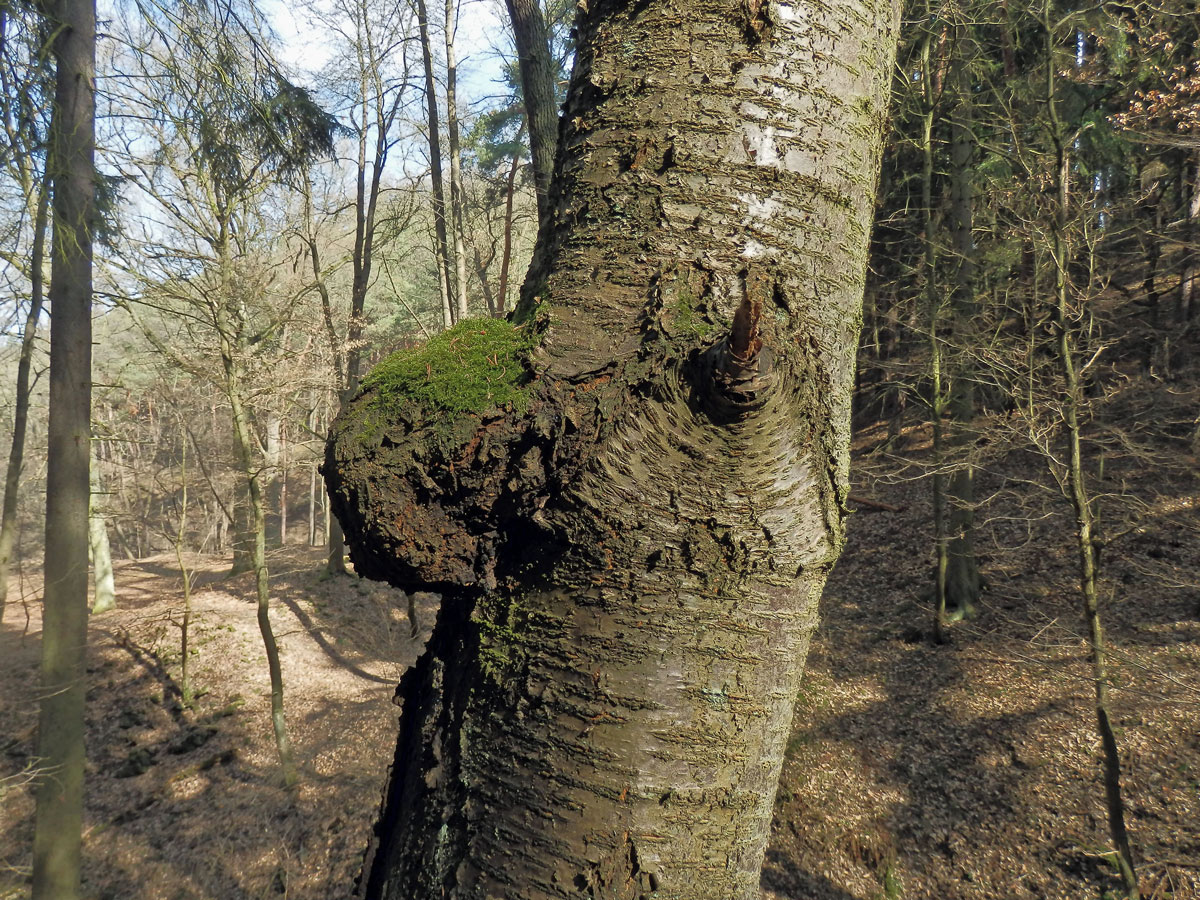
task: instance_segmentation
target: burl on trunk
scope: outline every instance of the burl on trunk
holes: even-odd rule
[[[593,0],[578,19],[579,49],[564,115],[555,183],[556,218],[512,324],[472,319],[417,352],[385,361],[335,425],[325,466],[329,486],[359,573],[407,588],[441,591],[445,601],[428,649],[398,688],[404,711],[395,763],[361,888],[365,896],[387,898],[674,898],[734,900],[756,897],[772,804],[819,595],[842,542],[851,382],[876,174],[896,26],[892,0],[841,0],[831,3],[719,0]]]

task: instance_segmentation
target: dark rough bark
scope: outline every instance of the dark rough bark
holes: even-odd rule
[[[778,777],[820,591],[842,543],[852,371],[897,10],[880,0],[811,7],[727,0],[600,2],[583,13],[556,179],[556,225],[540,254],[517,316],[542,337],[527,361],[528,401],[514,408],[439,415],[403,396],[404,385],[369,384],[334,426],[324,471],[358,572],[413,590],[440,590],[446,598],[428,650],[399,686],[404,713],[395,766],[361,889],[367,897],[639,898],[755,898]]]
[[[959,23],[954,30],[954,55],[950,65],[952,85],[958,102],[950,121],[950,226],[955,257],[952,303],[955,336],[948,407],[950,418],[950,444],[964,457],[971,441],[976,410],[975,385],[976,376],[970,333],[979,310],[976,300],[976,251],[973,234],[974,202],[972,183],[974,144],[972,124],[972,88],[967,59],[969,28]],[[969,458],[960,458],[947,486],[948,508],[947,532],[949,537],[945,594],[946,606],[952,615],[971,615],[981,595],[981,578],[974,546],[974,466]]]
[[[33,859],[32,897],[36,900],[70,900],[79,896],[83,805],[88,569],[88,530],[91,386],[92,229],[95,212],[94,133],[95,7],[91,0],[61,0],[44,7],[55,33],[52,49],[57,70],[49,165],[53,180],[52,274],[49,293],[51,326],[46,524],[40,709],[36,755],[45,773],[37,789]]]
[[[555,88],[555,66],[551,56],[548,32],[539,0],[505,0],[512,24],[518,57],[523,99],[528,123],[538,214],[539,229],[551,225],[553,218],[549,197],[558,135],[558,113]]]

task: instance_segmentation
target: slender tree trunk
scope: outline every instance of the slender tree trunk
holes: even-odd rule
[[[433,211],[435,238],[435,251],[444,319],[447,327],[454,322],[456,309],[451,293],[450,274],[453,266],[448,245],[446,206],[441,155],[440,132],[436,86],[426,0],[416,0],[425,82],[427,128],[432,187]]]
[[[947,488],[947,526],[948,538],[945,598],[948,611],[957,618],[972,615],[980,596],[981,580],[974,545],[974,468],[968,455],[975,414],[975,378],[971,333],[978,310],[975,298],[976,280],[972,178],[974,153],[971,108],[972,89],[968,65],[969,25],[955,25],[950,76],[957,103],[950,121],[950,207],[952,243],[955,255],[955,282],[952,296],[955,344],[953,348],[951,380],[947,408],[951,425],[950,442],[957,456]]]
[[[51,329],[47,488],[40,713],[36,754],[44,773],[36,794],[32,892],[33,900],[73,900],[79,896],[85,752],[84,736],[87,642],[89,464],[91,413],[91,377],[92,225],[95,213],[94,131],[95,7],[91,0],[57,0],[44,7],[54,29],[52,51],[57,69],[49,165],[54,186],[52,271],[50,287]]]
[[[461,900],[663,896],[705,900],[756,899],[774,797],[820,590],[842,544],[854,354],[897,11],[891,3],[847,0],[792,17],[732,0],[695,0],[684,17],[670,0],[594,0],[578,20],[579,46],[565,122],[557,207],[566,211],[544,246],[516,316],[519,328],[542,334],[524,408],[439,416],[373,385],[350,406],[333,429],[325,468],[358,572],[413,590],[439,588],[445,597],[429,648],[400,686],[404,715],[393,774],[362,888],[367,897]],[[362,440],[382,403],[388,442]],[[495,375],[520,373],[520,358],[497,358]],[[367,483],[383,466],[387,485]]]
[[[930,394],[929,405],[932,436],[932,475],[931,479],[935,561],[934,597],[935,603],[934,632],[937,642],[944,642],[947,608],[948,542],[946,531],[945,451],[943,429],[945,406],[943,380],[943,357],[940,331],[942,305],[937,277],[936,217],[933,206],[934,157],[933,128],[937,107],[934,85],[932,52],[934,33],[927,29],[922,38],[921,57],[922,114],[920,144],[922,162],[921,191],[923,234],[924,292],[928,329]],[[935,21],[927,1],[926,17],[932,29]]]
[[[15,389],[13,429],[6,475],[2,513],[0,513],[0,621],[2,621],[8,593],[9,572],[13,559],[13,549],[19,524],[18,511],[19,491],[28,425],[28,416],[32,389],[31,378],[32,363],[37,331],[44,299],[44,253],[50,196],[48,169],[40,184],[35,213],[30,265],[30,305],[24,324]]]
[[[1078,410],[1084,398],[1075,361],[1069,311],[1068,272],[1070,251],[1067,234],[1071,167],[1064,131],[1057,109],[1051,0],[1044,0],[1043,15],[1046,62],[1046,105],[1055,157],[1054,187],[1056,200],[1051,241],[1055,297],[1054,317],[1058,341],[1058,354],[1063,380],[1062,410],[1067,431],[1068,451],[1066,485],[1076,518],[1082,607],[1089,636],[1097,726],[1103,749],[1103,773],[1109,829],[1127,898],[1137,900],[1140,895],[1131,846],[1125,823],[1120,774],[1120,755],[1109,709],[1106,643],[1098,609],[1097,574],[1097,550],[1094,512],[1085,479]]]
[[[174,546],[177,564],[181,575],[183,595],[183,611],[180,624],[181,684],[182,703],[186,707],[190,707],[194,700],[194,689],[191,681],[190,662],[190,628],[192,613],[191,573],[186,564],[184,556],[184,546],[186,538],[188,504],[187,437],[183,433],[181,443],[181,456],[180,467],[181,491],[179,524],[175,535]]]
[[[256,591],[258,623],[267,659],[271,694],[272,726],[285,784],[292,786],[297,782],[297,776],[284,715],[284,689],[278,649],[270,620],[269,574],[266,559],[266,535],[265,506],[260,477],[260,467],[255,463],[250,421],[242,402],[240,382],[231,353],[227,350],[222,353],[226,384],[226,397],[230,404],[232,425],[248,499],[253,540],[252,557]]]
[[[269,546],[277,546],[282,543],[281,532],[282,501],[280,475],[282,417],[269,412],[265,417],[265,453],[263,457],[263,472],[261,479],[264,495],[264,509],[267,513],[268,532],[267,537]]]
[[[252,571],[254,567],[253,556],[254,535],[253,530],[253,516],[251,502],[246,484],[240,481],[234,486],[231,510],[232,514],[230,525],[232,556],[230,575],[237,575]],[[240,448],[235,445],[234,451],[240,456]]]
[[[1197,285],[1200,280],[1200,150],[1192,160],[1194,164],[1190,181],[1191,192],[1184,224],[1184,249],[1177,300],[1178,320],[1182,324],[1190,321],[1196,314],[1198,304],[1196,300]],[[1186,163],[1184,184],[1190,180],[1186,176]]]
[[[281,421],[280,432],[279,500],[279,514],[280,520],[279,533],[281,546],[287,546],[288,511],[289,498],[288,493],[288,476],[289,472],[286,437],[286,422]]]
[[[474,260],[476,273],[480,283],[480,288],[490,317],[499,319],[496,297],[489,284],[488,275],[488,270],[495,257],[494,247],[488,262],[484,262],[477,245],[474,249]]]
[[[92,614],[99,614],[116,608],[115,581],[106,518],[97,508],[96,499],[102,490],[98,472],[97,461],[93,453],[90,483],[91,487],[89,505],[89,545],[93,575],[93,602],[91,610]]]
[[[317,495],[317,466],[315,463],[311,466],[310,473],[309,506],[308,537],[308,545],[311,547],[316,546],[316,541],[317,521],[316,517]]]
[[[507,178],[503,241],[498,293],[498,309],[495,315],[499,318],[506,314],[509,280],[509,275],[512,251],[513,209],[516,190],[516,178],[519,168],[520,159],[518,154],[514,153]]]
[[[542,12],[540,0],[505,0],[513,28],[530,141],[538,215],[539,231],[551,224],[553,216],[549,197],[558,135],[558,106],[555,86],[556,68],[551,54],[548,30]]]
[[[462,178],[457,101],[455,38],[457,19],[457,5],[455,0],[445,0],[445,27],[444,31],[446,62],[447,134],[450,163],[450,223],[453,239],[455,274],[456,318],[460,320],[468,317],[467,262],[465,246],[465,201]]]

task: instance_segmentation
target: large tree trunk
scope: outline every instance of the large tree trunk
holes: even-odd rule
[[[512,24],[518,57],[523,100],[528,125],[538,214],[539,230],[552,224],[553,218],[549,198],[558,133],[558,115],[555,86],[556,69],[551,55],[548,31],[539,0],[505,0]]]
[[[886,0],[853,0],[816,7],[718,0],[625,2],[599,0],[582,15],[556,185],[558,218],[516,315],[541,341],[528,359],[527,403],[443,415],[402,395],[408,385],[377,376],[334,426],[325,468],[358,572],[410,589],[439,589],[445,601],[427,652],[400,684],[404,714],[396,761],[361,890],[368,897],[551,898],[659,896],[740,900],[756,897],[774,796],[819,594],[842,543],[853,363],[897,10]],[[517,362],[488,352],[480,384],[521,371]],[[449,354],[468,353],[481,328],[455,334]]]
[[[85,759],[84,726],[87,627],[89,464],[91,412],[92,303],[92,225],[95,213],[94,131],[95,7],[91,0],[58,0],[43,7],[54,32],[52,49],[57,69],[49,165],[53,181],[53,243],[50,291],[51,329],[45,557],[40,710],[36,756],[45,775],[37,789],[33,854],[32,893],[33,900],[70,900],[79,896]]]

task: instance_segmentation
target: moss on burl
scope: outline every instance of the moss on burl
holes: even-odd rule
[[[473,318],[461,321],[452,328],[432,338],[420,348],[400,351],[383,360],[364,380],[363,389],[374,394],[372,406],[383,413],[415,403],[428,409],[476,413],[510,404],[520,411],[528,400],[527,385],[531,379],[526,359],[540,338],[530,324],[515,325],[503,320],[488,318]]]

